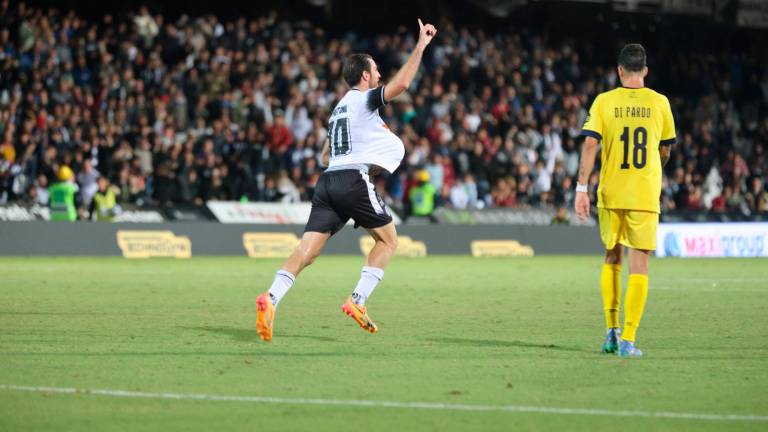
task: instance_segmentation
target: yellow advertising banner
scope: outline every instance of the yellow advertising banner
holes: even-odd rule
[[[515,240],[477,240],[471,242],[471,253],[473,257],[486,257],[509,256],[525,256],[529,257],[534,255],[534,251],[532,247],[527,245],[523,245],[519,242]]]
[[[300,240],[294,233],[257,232],[245,232],[242,237],[243,245],[249,257],[254,258],[284,258],[289,256],[298,245]]]
[[[398,236],[398,247],[395,256],[414,257],[423,257],[427,256],[427,248],[425,242],[413,240],[410,236]],[[375,243],[374,239],[369,236],[361,236],[359,242],[360,248],[362,253],[367,256],[369,254]]]
[[[171,231],[150,231],[128,230],[118,230],[116,236],[118,246],[125,258],[143,258],[160,257],[183,258],[190,258],[192,254],[191,240],[185,236],[177,236]]]

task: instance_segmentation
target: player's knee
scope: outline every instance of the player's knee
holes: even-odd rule
[[[378,242],[381,246],[385,248],[389,253],[393,255],[397,249],[399,245],[399,242],[397,236],[393,236],[393,237],[385,239],[380,239]]]
[[[396,251],[399,246],[399,240],[397,236],[396,237],[395,235],[391,241],[392,246],[391,246],[393,254]]]
[[[393,255],[399,246],[399,241],[398,236],[394,235],[388,242],[390,248]]]
[[[607,264],[616,265],[620,265],[622,262],[622,255],[620,250],[612,249],[614,250],[607,250],[606,252],[605,259],[605,263]]]

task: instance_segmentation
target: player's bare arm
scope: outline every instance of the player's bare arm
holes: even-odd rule
[[[321,152],[321,159],[320,161],[322,166],[327,167],[329,166],[330,157],[330,153],[329,140],[325,139]]]
[[[388,101],[393,99],[408,89],[415,76],[421,61],[423,53],[428,44],[432,41],[437,32],[436,28],[431,24],[424,24],[419,18],[419,37],[415,47],[405,64],[400,69],[389,83],[387,83],[384,89],[384,98]]]
[[[598,141],[593,137],[586,137],[582,145],[582,149],[575,201],[575,211],[582,222],[586,222],[589,215],[590,207],[590,202],[587,190],[579,190],[583,187],[588,187],[589,178],[593,170],[598,146]]]
[[[659,147],[660,157],[661,159],[662,167],[666,166],[667,162],[670,160],[671,154],[671,145],[665,145]]]

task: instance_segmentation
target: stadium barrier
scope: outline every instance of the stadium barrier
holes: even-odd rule
[[[287,256],[299,242],[303,226],[298,224],[224,224],[211,222],[137,223],[51,222],[38,221],[16,222],[0,222],[0,256],[55,256],[59,255],[84,256],[120,255],[131,258],[142,258],[159,256],[181,258],[197,255],[244,255],[256,258],[275,258]],[[432,255],[513,256],[529,256],[543,254],[601,254],[603,250],[596,227],[583,227],[564,225],[542,226],[508,225],[399,225],[400,242],[398,255],[412,257]],[[656,256],[663,257],[768,257],[768,223],[748,222],[744,223],[661,223],[658,231]],[[324,249],[324,254],[365,254],[372,246],[372,241],[365,231],[350,226],[337,233]]]
[[[148,223],[158,223],[170,221],[175,222],[188,222],[217,220],[207,208],[190,205],[176,205],[172,207],[160,207],[145,204],[141,206],[133,204],[123,204],[114,218],[113,222]],[[12,203],[0,204],[0,222],[11,221],[50,221],[50,210],[48,206],[36,204]]]
[[[743,223],[679,223],[661,224],[657,233],[657,257],[768,257],[768,223],[745,222]]]
[[[139,223],[53,222],[30,221],[26,222],[0,222],[0,256],[122,256],[139,258],[160,256],[180,258],[212,255],[266,257],[284,257],[295,247],[302,233],[303,225],[249,224],[225,224],[208,222]],[[603,251],[596,227],[499,225],[402,225],[397,228],[400,238],[399,255],[413,257],[432,255],[524,256],[544,254],[599,254]],[[364,230],[347,227],[332,238],[324,249],[323,254],[362,254],[371,248],[369,237]]]

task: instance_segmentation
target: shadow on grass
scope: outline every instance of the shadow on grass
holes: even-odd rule
[[[111,314],[104,312],[46,312],[34,311],[0,311],[0,315],[29,315],[52,316],[105,316]],[[128,314],[122,313],[122,315],[132,315]]]
[[[138,357],[161,356],[207,357],[247,357],[251,358],[268,356],[273,357],[349,357],[350,355],[346,353],[334,352],[301,352],[271,351],[267,349],[250,352],[189,351],[187,352],[176,351],[170,352],[165,351],[149,352],[123,352],[119,351],[109,352],[0,352],[0,357],[5,356],[33,356],[56,357],[62,356],[83,357],[129,357],[134,356]]]
[[[181,327],[188,330],[203,331],[216,334],[228,336],[237,341],[246,342],[256,342],[260,340],[254,328],[250,328],[246,329],[230,327],[216,326],[202,326],[198,327]],[[324,342],[337,342],[337,339],[325,336],[299,335],[289,335],[281,334],[274,337],[285,338],[306,339]]]
[[[256,329],[246,329],[230,327],[214,326],[201,326],[197,327],[180,327],[186,330],[202,331],[219,335],[227,336],[237,341],[246,342],[255,342],[260,340],[255,330]]]
[[[544,344],[520,341],[510,340],[471,339],[461,338],[431,338],[424,341],[446,344],[458,345],[474,347],[489,348],[502,348],[506,347],[515,348],[531,348],[551,350],[577,352],[592,352],[573,347],[560,346],[553,344]]]

